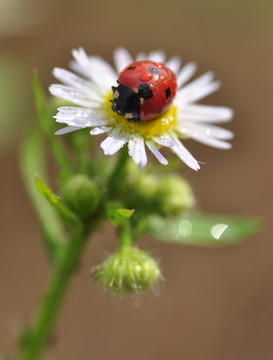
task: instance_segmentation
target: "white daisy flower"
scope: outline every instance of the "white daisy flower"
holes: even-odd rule
[[[229,121],[233,115],[231,108],[196,104],[200,100],[217,90],[220,86],[220,82],[214,80],[214,72],[208,72],[188,84],[187,83],[196,71],[196,65],[192,62],[187,64],[180,68],[180,59],[175,56],[165,62],[165,55],[164,51],[155,51],[148,54],[139,53],[134,60],[124,48],[117,49],[114,53],[115,70],[99,56],[88,56],[81,47],[80,49],[71,51],[75,60],[71,62],[71,68],[81,76],[60,68],[54,68],[53,75],[65,85],[55,84],[51,85],[49,89],[52,95],[68,101],[78,106],[65,106],[58,108],[58,112],[55,117],[57,122],[69,125],[59,130],[55,134],[65,134],[83,128],[91,128],[90,135],[108,134],[106,138],[100,145],[106,155],[112,155],[119,151],[127,143],[129,154],[141,170],[147,163],[146,147],[151,151],[160,163],[167,165],[168,161],[159,151],[160,146],[169,147],[186,165],[195,170],[200,169],[198,161],[192,156],[179,139],[191,138],[204,144],[223,149],[228,149],[232,146],[225,140],[231,140],[234,134],[230,131],[217,126],[215,124]],[[136,120],[134,115],[130,114],[122,116],[112,110],[114,108],[111,101],[120,94],[115,91],[118,85],[117,80],[121,71],[134,61],[142,61],[149,60],[160,64],[165,63],[165,67],[172,70],[176,77],[177,85],[176,94],[171,105],[154,119],[149,121]],[[142,99],[139,106],[146,100]],[[129,121],[130,116],[134,119]]]

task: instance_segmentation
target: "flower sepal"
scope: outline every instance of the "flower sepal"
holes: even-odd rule
[[[119,226],[121,225],[134,214],[135,210],[136,209],[130,209],[124,208],[120,202],[112,201],[107,204],[106,210],[106,214],[107,218],[111,224],[115,226]]]

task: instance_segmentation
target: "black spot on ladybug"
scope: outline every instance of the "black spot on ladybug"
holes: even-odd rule
[[[171,91],[169,87],[165,90],[166,99],[168,99],[170,97],[171,93]]]
[[[132,70],[136,68],[136,66],[131,66],[127,69],[130,70]]]
[[[140,84],[138,89],[139,91],[139,96],[145,99],[146,100],[148,100],[152,98],[153,97],[153,93],[152,90],[149,89],[149,85],[147,83],[143,83],[141,84]]]
[[[149,71],[154,74],[159,74],[159,73],[158,69],[157,69],[153,67],[149,67]]]

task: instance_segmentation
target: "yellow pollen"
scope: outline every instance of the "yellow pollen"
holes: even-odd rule
[[[128,121],[125,117],[121,116],[114,112],[111,108],[111,104],[110,100],[114,99],[113,98],[112,90],[105,98],[105,107],[107,114],[108,118],[112,119],[113,123],[113,127],[116,124],[120,125],[123,130],[129,133],[141,135],[143,138],[148,139],[154,136],[159,136],[163,135],[167,133],[171,130],[176,129],[176,120],[177,108],[173,103],[170,108],[153,120],[149,121],[139,121],[141,122]]]

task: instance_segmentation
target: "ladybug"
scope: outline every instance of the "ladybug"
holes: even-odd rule
[[[146,61],[137,61],[130,64],[120,73],[117,81],[118,85],[117,87],[112,87],[113,93],[112,110],[118,114],[125,117],[128,121],[132,120],[136,122],[143,121],[149,121],[154,119],[162,112],[169,108],[173,100],[176,93],[177,84],[175,74],[161,63],[150,61]]]

